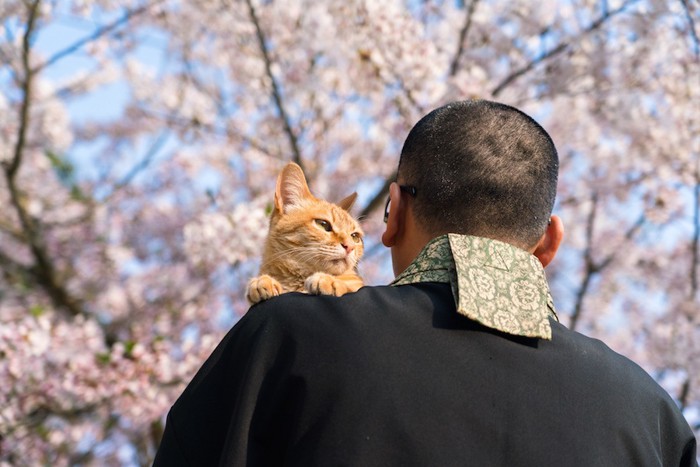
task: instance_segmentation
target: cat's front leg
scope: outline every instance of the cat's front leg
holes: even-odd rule
[[[317,272],[307,278],[305,281],[304,287],[307,292],[318,295],[330,295],[341,296],[349,292],[353,292],[357,290],[362,286],[361,281],[357,284],[344,280],[340,277],[321,272]]]
[[[277,280],[270,276],[265,274],[254,278],[249,281],[246,292],[246,297],[251,304],[255,304],[261,301],[280,295],[283,291],[281,284]]]

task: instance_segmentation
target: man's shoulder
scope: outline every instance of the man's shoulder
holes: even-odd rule
[[[615,422],[621,427],[633,426],[637,428],[635,439],[641,443],[644,439],[648,447],[660,441],[667,446],[671,446],[666,453],[673,456],[685,454],[690,464],[694,458],[695,443],[692,432],[673,398],[639,365],[627,357],[613,350],[601,341],[570,330],[558,323],[554,323],[552,345],[561,360],[569,360],[558,367],[565,368],[566,384],[576,396],[578,405],[586,408],[587,413],[604,415],[611,427]]]
[[[638,397],[649,397],[660,398],[670,402],[670,396],[641,366],[629,358],[614,350],[601,340],[570,330],[559,323],[553,323],[553,338],[552,342],[560,353],[562,358],[570,359],[571,371],[589,378],[589,386],[593,387],[597,385],[609,389],[617,387],[628,391],[627,396],[631,398]]]
[[[330,295],[316,295],[298,292],[288,292],[253,305],[246,315],[258,315],[267,319],[297,319],[300,313],[313,313],[322,310],[338,310],[347,308],[360,301],[370,301],[376,294],[390,291],[391,287],[387,286],[366,286],[353,293],[349,293],[339,297]]]
[[[259,303],[251,307],[246,315],[258,315],[260,319],[303,319],[305,315],[310,316],[320,313],[337,312],[370,313],[378,307],[400,307],[407,301],[412,300],[411,295],[421,294],[419,287],[369,286],[365,286],[354,292],[338,297],[330,295],[313,295],[296,292],[285,293],[271,299]]]
[[[559,344],[560,349],[572,354],[578,355],[585,362],[591,362],[592,364],[601,363],[616,365],[632,366],[639,368],[636,364],[626,357],[610,348],[607,344],[600,340],[583,334],[579,332],[571,330],[559,322],[552,322],[552,330],[553,332],[552,341]]]
[[[346,294],[340,297],[325,295],[312,295],[294,292],[283,294],[255,305],[251,307],[241,320],[249,325],[260,326],[272,329],[280,329],[286,335],[313,332],[330,331],[347,332],[367,330],[369,325],[379,327],[402,321],[415,319],[417,314],[429,313],[436,300],[436,295],[442,295],[447,301],[451,300],[450,286],[436,288],[421,284],[413,286],[366,286],[353,293]],[[444,284],[433,284],[440,287]]]

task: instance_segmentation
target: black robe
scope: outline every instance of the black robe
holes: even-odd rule
[[[552,320],[552,341],[511,336],[484,327],[456,313],[449,284],[425,283],[398,287],[368,287],[340,298],[289,293],[254,306],[229,332],[173,406],[154,465],[159,466],[340,466],[696,466],[696,438],[674,402],[640,367],[598,341],[571,331]]]

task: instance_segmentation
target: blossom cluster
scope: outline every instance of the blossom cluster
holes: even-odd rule
[[[264,241],[267,235],[269,221],[266,215],[266,210],[271,205],[262,200],[238,204],[230,213],[214,212],[204,213],[195,220],[185,226],[184,231],[185,250],[191,260],[196,264],[233,264],[253,259],[258,259],[261,255]]]

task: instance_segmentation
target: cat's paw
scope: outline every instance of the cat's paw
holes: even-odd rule
[[[307,278],[304,285],[306,291],[311,294],[322,295],[330,295],[341,296],[350,291],[348,285],[342,280],[332,275],[321,272],[317,272]]]
[[[246,294],[246,298],[251,304],[255,304],[261,301],[280,295],[283,291],[281,284],[274,278],[268,275],[261,275],[250,280],[247,287]]]

